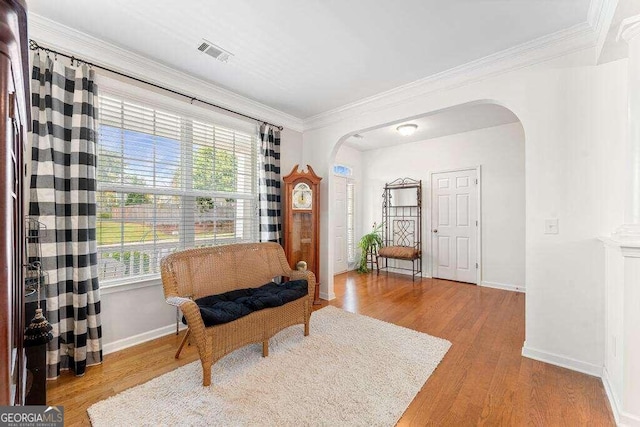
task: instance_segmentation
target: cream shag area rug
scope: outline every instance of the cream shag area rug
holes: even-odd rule
[[[241,426],[252,425],[295,426],[313,425],[326,426],[393,426],[398,420],[442,359],[451,345],[448,341],[368,317],[351,313],[329,306],[312,313],[310,335],[304,338],[302,324],[287,328],[270,340],[270,352],[267,358],[261,357],[261,344],[247,346],[228,355],[213,366],[211,388],[201,387],[201,363],[194,362],[93,405],[87,410],[93,426],[165,425],[170,426]]]

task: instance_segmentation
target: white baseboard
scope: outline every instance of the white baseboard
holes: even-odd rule
[[[319,294],[319,297],[324,300],[330,301],[336,298],[336,296],[333,292],[330,294],[321,291]]]
[[[176,325],[177,324],[173,323],[172,324],[136,335],[111,342],[103,345],[103,354],[106,355],[118,351],[164,336],[175,333]],[[186,325],[180,323],[180,330],[186,329]]]
[[[617,397],[613,388],[610,383],[608,375],[606,368],[604,368],[603,371],[602,381],[607,397],[609,401],[614,418],[617,424],[620,425],[620,409]]]
[[[381,268],[381,274],[387,272],[405,275],[411,277],[412,275],[411,271],[409,271],[405,269],[400,269],[392,267],[388,267],[383,270]],[[425,272],[422,272],[420,276],[424,278],[430,278],[432,277]],[[375,274],[375,269],[374,272]]]
[[[515,285],[511,284],[507,284],[495,282],[487,281],[481,281],[480,286],[499,289],[517,292],[525,293],[525,289],[524,286]]]
[[[617,425],[620,426],[640,426],[640,417],[624,412],[621,407],[620,402],[610,382],[607,369],[603,368],[602,382],[607,396]]]
[[[577,360],[569,357],[556,354],[528,347],[525,341],[522,351],[522,356],[539,361],[562,367],[579,372],[598,377],[602,377],[603,371],[603,367],[601,366],[586,362]]]

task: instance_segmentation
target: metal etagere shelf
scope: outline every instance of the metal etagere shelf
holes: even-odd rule
[[[383,247],[410,248],[414,250],[408,255],[399,256],[378,254],[382,261],[378,261],[378,271],[382,269],[389,269],[388,259],[411,262],[411,269],[399,266],[397,262],[392,268],[400,270],[410,270],[414,280],[422,274],[422,181],[409,178],[399,178],[385,185],[382,197],[383,235]],[[394,193],[400,190],[407,190],[409,197],[398,202],[394,201]]]

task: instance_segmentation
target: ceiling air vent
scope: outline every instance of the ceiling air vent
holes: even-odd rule
[[[222,62],[227,62],[234,55],[229,52],[214,44],[204,39],[203,39],[201,43],[198,47],[198,50],[212,57],[217,59]]]

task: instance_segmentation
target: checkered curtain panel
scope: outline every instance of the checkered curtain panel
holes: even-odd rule
[[[262,124],[259,129],[260,139],[260,156],[259,187],[259,219],[260,241],[269,241],[281,243],[282,220],[281,209],[280,152],[280,131],[266,124]]]
[[[53,340],[47,344],[47,378],[57,378],[62,370],[71,369],[78,375],[83,375],[87,366],[102,362],[100,307],[98,279],[96,231],[96,144],[97,88],[94,82],[94,72],[86,66],[69,67],[44,55],[35,54],[33,60],[31,89],[33,124],[29,214],[44,224],[47,228],[42,237],[42,266],[46,275],[47,317],[53,328]]]

